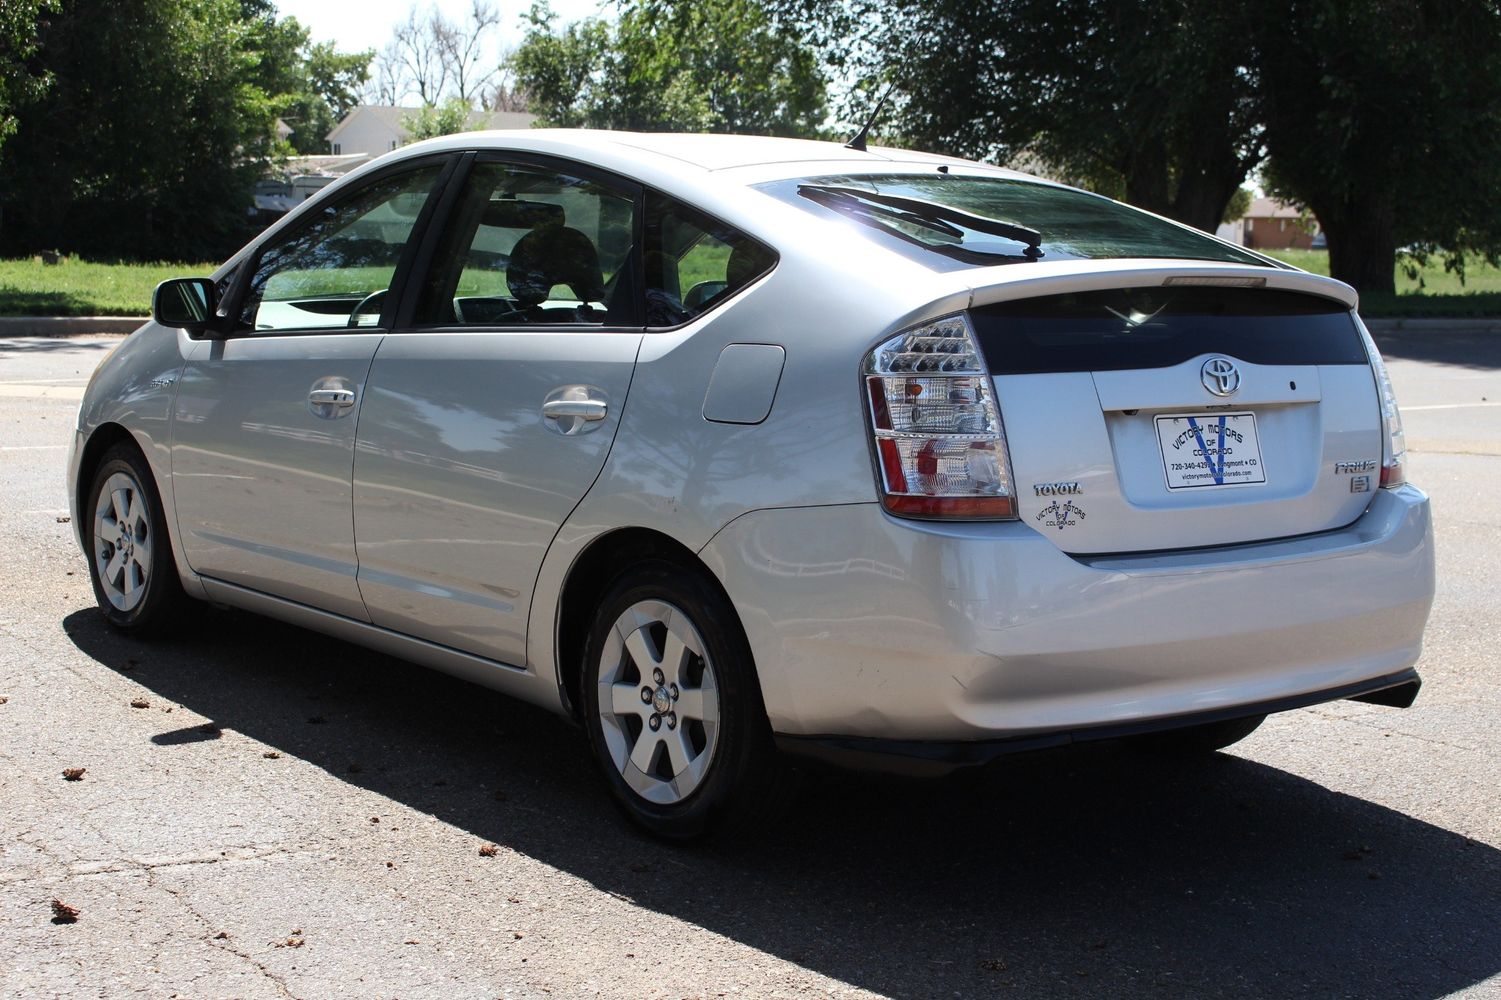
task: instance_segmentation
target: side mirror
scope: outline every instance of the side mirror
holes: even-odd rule
[[[192,337],[201,337],[214,318],[214,286],[211,280],[204,278],[175,278],[158,284],[153,297],[152,313],[154,321],[163,326],[186,329]]]

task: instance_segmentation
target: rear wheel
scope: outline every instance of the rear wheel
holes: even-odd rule
[[[615,801],[634,822],[659,836],[687,840],[713,830],[728,832],[763,814],[777,782],[777,762],[748,646],[731,603],[700,575],[671,562],[648,559],[617,580],[601,602],[586,642],[582,690],[588,735],[596,762]]]
[[[1265,721],[1266,715],[1256,715],[1144,735],[1136,738],[1137,745],[1152,752],[1179,755],[1194,755],[1211,753],[1229,746],[1247,737]]]
[[[142,634],[159,632],[174,621],[185,600],[165,527],[165,517],[149,466],[139,451],[127,443],[111,447],[96,470],[85,506],[85,544],[93,587],[99,607],[110,624],[122,630]]]

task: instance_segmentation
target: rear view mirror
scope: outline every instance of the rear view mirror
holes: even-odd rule
[[[186,329],[193,336],[201,335],[214,316],[214,286],[211,280],[204,278],[177,278],[162,282],[154,291],[152,312],[154,321],[163,326]]]

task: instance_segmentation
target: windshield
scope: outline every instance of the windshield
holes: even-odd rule
[[[815,213],[842,217],[893,248],[937,269],[1075,259],[1152,258],[1190,259],[1271,266],[1265,259],[1200,233],[1100,196],[1038,182],[1004,177],[936,173],[834,175],[785,180],[759,185],[758,189]]]

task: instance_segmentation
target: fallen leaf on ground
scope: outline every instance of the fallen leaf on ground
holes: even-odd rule
[[[69,781],[77,781],[81,780],[87,769],[83,767],[69,767],[62,770],[62,776]]]
[[[263,753],[262,757],[266,759],[280,759],[283,755],[279,752],[274,750],[270,750]]]
[[[54,923],[70,923],[75,922],[80,913],[80,909],[55,898],[51,902],[51,909],[54,915]]]
[[[523,939],[524,935],[520,932],[513,932],[513,939],[518,940]]]
[[[369,820],[370,823],[375,824],[379,824],[381,819],[377,816],[372,816]]]
[[[493,857],[497,855],[499,849],[498,846],[492,843],[487,843],[480,846],[478,850],[480,856],[485,857]]]
[[[137,709],[143,709],[148,708],[150,704],[148,700],[143,698],[135,698],[130,701],[130,707]]]
[[[305,943],[303,939],[294,937],[290,937],[283,942],[277,944],[276,947],[301,948]]]
[[[417,939],[413,939],[409,938],[404,941],[404,944],[409,945],[416,945],[421,943]]]
[[[980,967],[988,971],[1005,971],[1007,968],[1007,963],[1002,959],[997,958],[984,960],[980,962]]]
[[[56,517],[56,523],[63,524],[70,523],[72,517],[65,515]]]
[[[0,696],[0,705],[4,705],[4,704],[8,703],[8,697]]]

